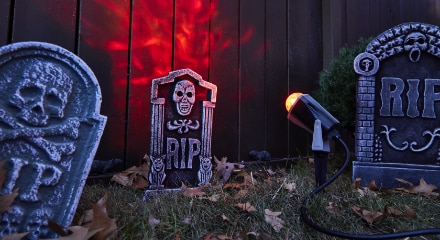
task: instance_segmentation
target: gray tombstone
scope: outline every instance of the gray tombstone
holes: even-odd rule
[[[216,100],[217,87],[213,84],[205,81],[195,72],[188,68],[170,72],[166,77],[154,79],[152,83],[151,100],[151,141],[150,154],[151,166],[149,176],[149,188],[146,193],[151,190],[174,189],[179,189],[183,183],[189,187],[204,185],[212,178],[212,168],[211,143],[213,112]]]
[[[6,179],[0,190],[0,195],[10,194],[15,189],[19,189],[19,193],[10,210],[4,213],[0,219],[0,237],[15,232],[30,232],[27,239],[34,239],[54,236],[47,227],[47,218],[66,227],[70,225],[73,217],[106,122],[106,117],[100,115],[101,93],[97,80],[87,65],[74,54],[56,45],[38,42],[22,42],[0,47],[0,161],[4,161],[7,172]]]
[[[372,179],[376,179],[376,184],[381,187],[396,187],[400,184],[394,178],[402,178],[417,185],[422,177],[428,182],[440,186],[440,111],[440,29],[436,26],[422,23],[412,22],[396,26],[386,31],[371,41],[364,52],[358,55],[354,61],[354,70],[360,75],[358,80],[357,95],[356,160],[353,164],[353,178],[362,178],[362,185],[368,184]]]

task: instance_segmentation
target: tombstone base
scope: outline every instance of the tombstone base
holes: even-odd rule
[[[412,183],[416,186],[418,185],[421,178],[422,178],[429,184],[433,184],[436,186],[440,186],[440,180],[438,177],[440,173],[440,165],[427,165],[413,164],[391,163],[375,163],[369,162],[353,161],[353,180],[357,178],[361,178],[361,186],[366,186],[375,178],[376,186],[380,188],[385,188],[408,187],[408,186],[394,179],[396,178],[400,178]]]
[[[181,188],[168,189],[162,188],[164,189],[155,189],[153,190],[149,189],[145,190],[143,198],[144,203],[145,202],[152,199],[154,197],[160,195],[166,194],[183,192],[184,190]]]

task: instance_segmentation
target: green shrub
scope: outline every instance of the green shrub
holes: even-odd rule
[[[353,68],[353,62],[356,56],[362,52],[364,52],[367,45],[372,39],[365,39],[361,38],[356,45],[350,47],[346,46],[340,49],[339,56],[331,61],[329,68],[320,72],[319,85],[319,89],[315,92],[315,96],[322,105],[325,108],[336,118],[341,122],[341,127],[353,131],[355,126],[356,102],[356,90],[357,76]]]

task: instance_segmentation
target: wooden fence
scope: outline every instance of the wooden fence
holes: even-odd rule
[[[285,157],[307,154],[311,136],[287,121],[284,100],[293,91],[310,92],[316,89],[320,71],[336,56],[341,46],[356,43],[360,37],[376,36],[385,30],[402,22],[419,21],[438,25],[440,2],[430,0],[395,0],[323,0],[129,0],[1,0],[0,5],[0,45],[23,41],[43,41],[57,44],[77,54],[91,67],[98,79],[103,93],[102,114],[108,116],[108,121],[95,159],[105,160],[117,158],[124,160],[124,167],[135,165],[149,151],[150,131],[150,101],[151,80],[166,75],[169,71],[185,68],[190,68],[200,74],[204,79],[217,85],[218,93],[213,125],[212,154],[218,157],[227,156],[230,161],[249,160],[248,151],[253,150],[267,150],[275,157]]]

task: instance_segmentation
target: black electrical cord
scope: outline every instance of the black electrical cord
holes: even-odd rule
[[[346,159],[343,165],[336,173],[320,186],[313,190],[306,198],[302,203],[300,210],[300,215],[303,221],[308,225],[316,230],[332,236],[349,239],[390,239],[403,238],[407,237],[425,235],[440,234],[440,228],[433,228],[393,233],[383,234],[377,234],[369,235],[357,234],[353,234],[337,231],[320,226],[313,222],[310,218],[308,214],[308,210],[307,206],[309,201],[318,193],[335,180],[346,168],[349,164],[350,158],[349,150],[346,144],[338,134],[335,138],[343,145],[346,153]]]

